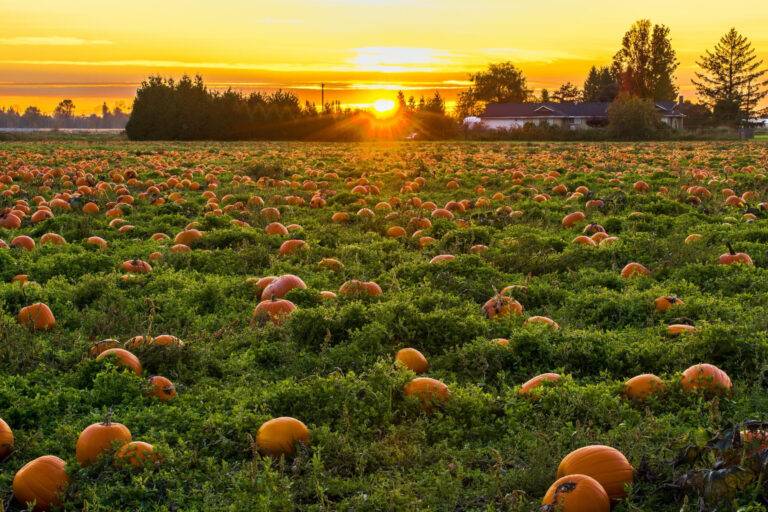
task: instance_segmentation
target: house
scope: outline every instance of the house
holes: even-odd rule
[[[487,129],[509,130],[523,127],[527,124],[532,124],[537,126],[546,125],[569,129],[581,129],[607,125],[609,102],[559,103],[508,103],[488,104],[484,113],[480,116],[481,122],[480,126]],[[664,123],[675,129],[682,129],[684,116],[679,110],[679,106],[682,102],[682,97],[680,102],[668,101],[658,101],[654,104]]]

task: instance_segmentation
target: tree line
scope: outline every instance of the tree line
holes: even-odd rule
[[[102,106],[100,114],[76,115],[76,106],[72,100],[66,99],[60,102],[51,114],[45,114],[37,106],[29,106],[22,112],[12,107],[5,109],[0,107],[0,129],[123,129],[128,121],[130,115],[117,106],[112,110],[104,102]]]
[[[669,27],[641,19],[633,24],[623,37],[620,48],[609,65],[591,67],[582,88],[568,82],[551,92],[544,88],[537,96],[527,87],[527,80],[522,71],[511,62],[492,64],[486,70],[470,75],[472,86],[459,95],[456,112],[459,118],[480,114],[488,103],[517,103],[530,101],[549,102],[613,102],[620,98],[638,98],[651,101],[678,101],[678,88],[675,84],[675,73],[680,64],[671,43]],[[693,82],[700,99],[700,104],[687,100],[681,103],[680,110],[686,117],[686,125],[691,128],[720,125],[740,126],[768,113],[759,109],[760,102],[768,95],[767,72],[748,39],[732,28],[720,40],[712,50],[708,50],[697,62],[698,69]]]

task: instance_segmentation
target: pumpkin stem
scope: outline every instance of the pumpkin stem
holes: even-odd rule
[[[111,425],[112,421],[113,412],[113,408],[111,406],[105,416],[105,418],[103,424],[107,426]]]
[[[735,255],[736,253],[733,248],[730,241],[726,241],[726,246],[728,250],[731,255]]]

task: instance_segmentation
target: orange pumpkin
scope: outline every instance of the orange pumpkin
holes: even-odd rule
[[[537,325],[535,324],[545,325],[555,330],[559,330],[560,328],[559,324],[550,318],[545,316],[534,316],[527,318],[523,325]]]
[[[91,356],[96,357],[103,352],[109,349],[114,348],[119,348],[119,344],[118,340],[112,339],[106,339],[95,342],[91,346],[89,352]]]
[[[753,262],[751,258],[747,253],[741,252],[735,252],[732,246],[728,242],[727,247],[729,252],[721,255],[718,260],[719,264],[725,265],[742,264],[752,266]]]
[[[629,278],[637,276],[650,276],[650,271],[646,267],[639,263],[631,262],[624,267],[621,272],[621,278]]]
[[[120,447],[116,453],[116,457],[117,461],[128,464],[134,467],[141,467],[146,463],[157,459],[153,446],[148,443],[140,441],[131,441]]]
[[[267,299],[259,303],[255,308],[253,312],[253,319],[262,324],[270,322],[280,326],[290,314],[297,308],[292,302],[285,299],[276,299]]]
[[[37,512],[47,511],[52,507],[57,507],[61,505],[61,495],[65,490],[69,482],[66,470],[66,463],[56,456],[46,455],[30,461],[15,473],[12,486],[13,493],[17,501],[23,504],[35,502],[33,510]]]
[[[521,387],[518,393],[522,395],[526,395],[531,394],[532,391],[547,382],[556,382],[560,380],[561,376],[556,373],[545,373],[534,377],[525,382]]]
[[[397,363],[416,373],[424,373],[428,370],[429,366],[427,359],[421,352],[413,348],[403,348],[397,352],[395,359]]]
[[[624,392],[627,397],[633,400],[642,401],[664,389],[664,383],[660,378],[653,374],[642,374],[629,379],[624,386]]]
[[[43,303],[35,303],[21,309],[18,315],[18,322],[30,329],[39,330],[50,330],[55,326],[56,322],[54,315],[48,306]]]
[[[568,475],[581,474],[589,476],[593,478],[602,485],[609,498],[614,499],[622,498],[627,495],[624,486],[633,482],[633,468],[621,452],[611,447],[602,445],[592,445],[580,448],[571,452],[561,461],[557,471],[557,477],[561,478]]]
[[[152,272],[152,268],[150,264],[140,259],[134,259],[132,260],[128,260],[123,262],[121,266],[122,270],[131,273],[136,273],[140,274]]]
[[[579,474],[574,474],[560,478],[550,486],[542,501],[541,512],[609,512],[611,507],[609,497],[600,483],[590,476]]]
[[[493,319],[499,317],[503,317],[511,314],[518,315],[522,315],[523,311],[523,306],[517,301],[511,297],[505,296],[500,294],[491,298],[483,305],[482,309],[488,319]]]
[[[438,255],[434,257],[430,260],[430,264],[434,264],[448,261],[452,261],[456,259],[454,255],[446,254],[441,254],[443,255]]]
[[[269,224],[265,228],[265,233],[268,235],[272,235],[287,236],[289,233],[288,229],[280,222],[274,222]]]
[[[449,388],[442,382],[436,379],[425,377],[417,377],[408,382],[404,387],[404,396],[413,396],[419,399],[423,410],[427,411],[431,410],[434,405],[445,402],[450,396]]]
[[[564,228],[569,228],[582,221],[586,219],[586,215],[582,212],[578,211],[567,215],[563,218],[561,223]]]
[[[682,300],[673,295],[668,296],[657,297],[654,301],[654,305],[657,312],[663,312],[667,311],[674,306],[681,305],[685,304]]]
[[[277,458],[283,455],[289,456],[295,454],[295,448],[298,443],[308,445],[310,441],[310,433],[305,424],[296,418],[288,417],[278,417],[270,420],[261,425],[257,433],[256,440],[257,450],[263,455]]]
[[[92,424],[82,431],[78,438],[76,445],[76,458],[81,466],[85,467],[97,461],[100,456],[113,448],[113,445],[117,444],[121,446],[131,441],[131,434],[128,428],[120,423],[113,422],[108,417],[104,422]]]
[[[703,391],[709,394],[728,394],[733,386],[730,378],[724,371],[713,365],[704,363],[691,366],[682,373],[681,384],[684,390],[690,392]]]
[[[306,289],[307,287],[302,279],[292,274],[286,274],[267,282],[270,278],[262,278],[257,284],[257,289],[262,283],[267,283],[261,294],[261,299],[263,300],[275,298],[282,298],[294,289]]]
[[[181,244],[189,246],[196,241],[199,240],[203,237],[203,232],[196,229],[185,229],[176,235],[174,239],[174,244]]]
[[[371,281],[349,280],[342,284],[339,289],[339,295],[346,296],[379,296],[383,293],[380,287],[377,283]]]
[[[307,243],[303,240],[296,239],[287,240],[282,243],[279,249],[279,255],[288,255],[296,253],[300,250],[307,250],[309,247]]]
[[[14,436],[12,430],[8,424],[0,417],[0,462],[1,462],[8,457],[12,450],[14,445]]]
[[[177,395],[176,389],[173,383],[165,377],[161,376],[153,376],[149,378],[149,384],[151,387],[150,395],[156,397],[165,402],[170,401],[176,397]]]
[[[25,235],[21,235],[16,237],[11,240],[11,246],[19,248],[26,251],[30,251],[34,250],[35,246],[35,241],[30,237]]]
[[[96,359],[97,361],[113,357],[117,364],[133,371],[137,375],[141,375],[142,371],[142,367],[138,358],[132,353],[127,350],[120,348],[112,348],[104,351],[99,354]]]

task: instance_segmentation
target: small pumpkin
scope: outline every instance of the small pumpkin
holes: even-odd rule
[[[429,366],[427,359],[421,352],[413,348],[403,348],[397,352],[395,359],[397,363],[407,368],[416,373],[424,373],[428,370]]]
[[[154,447],[148,443],[140,441],[131,441],[121,446],[116,453],[116,460],[122,463],[130,465],[137,468],[142,466],[148,462],[157,460],[157,457],[154,451]]]
[[[650,272],[645,266],[639,263],[635,262],[628,263],[622,270],[621,273],[621,278],[629,278],[639,276],[649,276]]]
[[[115,339],[106,339],[95,342],[91,346],[89,352],[91,356],[96,357],[106,350],[113,348],[119,348],[119,341]]]
[[[523,306],[518,301],[511,297],[504,295],[498,294],[487,301],[482,307],[483,312],[488,319],[493,319],[499,317],[503,317],[511,314],[518,315],[523,315]]]
[[[556,373],[545,373],[534,377],[530,379],[523,384],[518,392],[521,395],[526,395],[531,394],[531,392],[545,383],[550,382],[556,382],[560,380],[561,376]]]
[[[543,498],[541,512],[610,512],[610,500],[605,490],[599,482],[590,476],[579,474],[574,474],[561,477],[551,485]]]
[[[449,388],[442,382],[436,379],[425,377],[417,377],[408,382],[404,387],[404,396],[413,396],[419,399],[422,409],[426,411],[431,410],[434,405],[445,402],[450,396]]]
[[[663,312],[667,311],[673,307],[680,305],[684,305],[683,301],[674,295],[664,296],[659,297],[654,300],[654,306],[657,312]]]
[[[131,273],[135,273],[142,274],[151,272],[152,268],[150,264],[140,259],[136,258],[136,259],[124,261],[121,266],[121,269],[127,272]]]
[[[277,299],[273,298],[262,301],[256,306],[253,312],[253,319],[262,324],[270,321],[276,325],[281,325],[289,315],[295,311],[296,307],[292,302],[285,299]]]
[[[569,228],[582,221],[586,219],[586,215],[582,212],[579,211],[568,214],[563,218],[561,223],[564,228]]]
[[[583,474],[593,478],[601,484],[610,499],[619,499],[627,496],[623,486],[633,483],[633,468],[624,455],[614,448],[603,445],[592,445],[583,447],[573,451],[564,457],[558,466],[557,477],[561,478],[568,475]]]
[[[642,401],[655,394],[661,391],[665,388],[664,382],[657,376],[653,374],[641,374],[626,381],[624,385],[624,394],[630,399],[638,401]]]
[[[70,482],[66,472],[66,463],[58,457],[50,455],[46,455],[31,461],[18,470],[14,477],[12,487],[16,500],[22,504],[35,503],[33,510],[37,512],[42,512],[61,505],[61,496]]]
[[[278,417],[270,420],[261,425],[257,433],[256,440],[256,445],[259,452],[263,455],[277,458],[284,455],[289,456],[295,454],[296,444],[301,444],[308,445],[310,441],[310,434],[309,430],[304,423],[295,418],[289,417]]]
[[[149,384],[151,388],[150,395],[158,398],[162,401],[165,402],[173,400],[177,395],[176,389],[173,383],[165,377],[161,376],[153,376],[149,378]]]
[[[292,274],[285,274],[275,279],[265,286],[261,294],[261,299],[263,300],[275,298],[282,298],[294,289],[306,289],[307,287],[302,279]],[[261,281],[256,285],[258,286]]]
[[[84,467],[96,462],[101,455],[112,449],[115,444],[123,445],[131,441],[132,436],[129,430],[125,425],[111,421],[111,415],[108,415],[104,422],[92,424],[84,429],[79,436],[76,445],[76,458],[80,465]]]
[[[381,287],[376,283],[372,281],[349,280],[342,284],[339,289],[338,294],[344,296],[378,296],[382,295]]]
[[[559,330],[560,328],[559,324],[550,318],[545,316],[532,316],[525,320],[524,325],[544,325],[549,327],[554,330]]]

